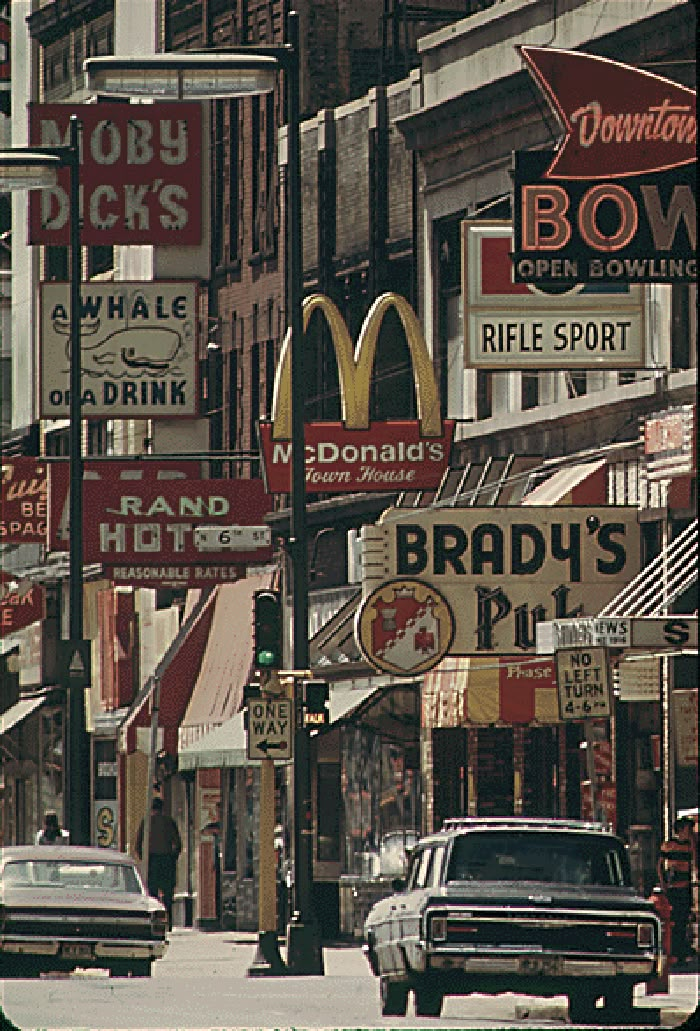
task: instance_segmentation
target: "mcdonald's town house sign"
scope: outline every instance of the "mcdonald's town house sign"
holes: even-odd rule
[[[303,324],[305,331],[312,313],[319,309],[325,317],[332,337],[338,367],[342,412],[342,421],[305,423],[305,449],[306,490],[313,493],[374,492],[437,488],[449,463],[455,420],[442,420],[434,371],[418,319],[407,301],[399,295],[386,292],[374,301],[365,319],[355,348],[339,309],[326,295],[315,294],[304,299]],[[418,409],[418,419],[369,422],[370,384],[379,335],[384,315],[393,308],[402,324],[412,362]],[[289,333],[284,342],[277,371],[271,421],[258,424],[267,490],[272,493],[288,493],[291,488],[291,351]]]

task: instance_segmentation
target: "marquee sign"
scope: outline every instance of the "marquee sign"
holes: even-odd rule
[[[84,484],[84,508],[90,515],[84,526],[84,559],[88,562],[98,562],[114,567],[126,568],[147,565],[162,567],[191,564],[201,567],[203,554],[197,549],[194,538],[197,526],[217,524],[260,525],[273,507],[261,480],[188,480],[159,482],[139,481],[130,484],[117,481],[96,482],[87,480]],[[273,556],[270,545],[236,553],[236,564],[268,562]],[[214,565],[216,560],[210,551],[206,552],[207,565]],[[229,558],[231,552],[223,552]]]
[[[198,410],[198,382],[196,370],[197,284],[193,282],[142,281],[136,282],[82,283],[81,290],[82,411],[85,418],[167,418],[196,415]],[[69,411],[70,353],[69,287],[67,283],[41,283],[41,415],[46,418],[66,417]]]
[[[303,325],[305,330],[314,311],[322,311],[330,331],[338,365],[343,422],[310,423],[305,426],[305,453],[306,485],[307,492],[375,492],[437,488],[448,465],[455,421],[441,419],[439,398],[433,369],[419,322],[407,301],[399,295],[387,293],[376,299],[363,322],[355,349],[338,307],[325,295],[312,295],[303,301]],[[370,421],[370,384],[379,335],[385,314],[393,309],[400,319],[412,360],[419,416],[418,420]],[[271,421],[259,425],[266,483],[271,493],[288,493],[291,488],[291,354],[289,333],[284,343],[277,371]]]
[[[0,480],[0,543],[35,543],[46,544],[47,534],[48,471],[46,462],[33,457],[24,456],[16,458],[3,458]]]
[[[450,654],[464,655],[536,653],[536,626],[543,620],[562,619],[599,611],[640,571],[640,545],[636,509],[629,507],[572,507],[565,509],[531,507],[527,512],[515,507],[459,509],[387,510],[376,525],[362,528],[363,597],[367,598],[374,591],[398,578],[411,578],[439,591],[454,615],[455,629]]]
[[[617,284],[599,286],[579,285],[552,293],[545,292],[532,283],[514,283],[511,257],[513,234],[510,223],[474,219],[462,222],[463,286],[466,366],[497,370],[520,369],[614,369],[643,367],[645,363],[644,301],[643,287]]]
[[[101,102],[97,104],[29,104],[30,146],[60,146],[68,144],[69,116],[76,114],[82,127],[80,180],[81,190],[82,243],[86,245],[143,244],[179,246],[200,244],[202,227],[202,116],[200,103],[162,103],[146,105]],[[69,242],[69,169],[60,169],[56,188],[30,192],[30,243],[67,246]]]
[[[517,282],[682,282],[696,279],[696,92],[664,78],[608,59],[572,51],[524,46],[519,48],[531,74],[543,91],[566,134],[558,150],[516,153],[514,220],[515,236],[514,277]]]

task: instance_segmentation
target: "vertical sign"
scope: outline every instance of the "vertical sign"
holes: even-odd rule
[[[577,720],[610,717],[611,711],[608,665],[606,648],[598,647],[563,649],[556,651],[557,679],[560,715],[563,720]]]

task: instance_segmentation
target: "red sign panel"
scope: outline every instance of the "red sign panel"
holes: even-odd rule
[[[170,480],[200,479],[201,463],[195,460],[183,461],[170,460],[156,461],[116,459],[112,460],[88,460],[84,462],[84,481],[96,481],[103,484],[117,482],[129,485],[142,480],[160,482]],[[69,490],[70,474],[69,461],[52,462],[50,466],[49,517],[49,550],[68,550],[70,529],[69,520]],[[84,522],[91,517],[84,500]]]
[[[42,587],[18,576],[14,576],[0,571],[0,638],[25,628],[45,617],[45,592]]]
[[[200,103],[179,103],[135,106],[121,103],[30,105],[30,145],[57,146],[67,144],[69,117],[76,113],[82,126],[80,181],[82,198],[82,243],[87,245],[114,244],[195,245],[201,242],[202,126]],[[30,243],[65,245],[69,244],[69,169],[61,169],[57,187],[30,193]]]
[[[47,464],[41,460],[33,457],[3,458],[0,486],[0,543],[36,543],[45,544],[47,539]]]
[[[11,77],[10,60],[10,24],[5,15],[0,15],[0,89],[8,89]]]
[[[128,483],[111,481],[102,483],[86,481],[84,487],[84,557],[86,562],[99,562],[110,566],[141,565],[204,565],[212,555],[213,561],[221,561],[222,554],[240,564],[268,562],[272,556],[271,545],[247,551],[222,551],[214,554],[198,550],[194,542],[194,530],[200,526],[221,525],[254,526],[263,524],[266,516],[272,509],[272,501],[261,480],[205,480],[189,479],[185,481],[139,482]]]
[[[306,491],[311,493],[382,492],[437,488],[448,466],[455,425],[454,420],[443,420],[441,436],[422,437],[418,420],[372,422],[367,430],[349,430],[340,422],[309,423],[305,425],[305,469]],[[259,429],[264,461],[266,483],[271,493],[289,493],[291,488],[291,441],[272,440],[272,423],[260,423]]]
[[[232,583],[245,577],[247,567],[243,564],[218,565],[212,564],[201,563],[196,565],[136,565],[128,564],[105,567],[103,574],[116,585],[153,588],[200,588],[225,583]]]

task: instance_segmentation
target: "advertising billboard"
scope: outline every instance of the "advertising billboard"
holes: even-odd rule
[[[200,103],[159,103],[155,105],[100,102],[95,104],[29,104],[29,141],[31,146],[62,146],[68,143],[69,117],[75,113],[81,125],[80,185],[82,198],[81,235],[83,245],[145,244],[179,246],[200,244],[202,233],[202,116]],[[29,243],[65,246],[69,244],[69,169],[58,170],[58,183],[54,188],[30,192]]]
[[[198,411],[197,342],[197,283],[184,281],[140,281],[132,282],[81,283],[80,312],[82,381],[82,413],[85,418],[167,418],[196,415]],[[41,417],[55,419],[69,416],[70,350],[69,285],[65,283],[41,283],[41,343]]]

